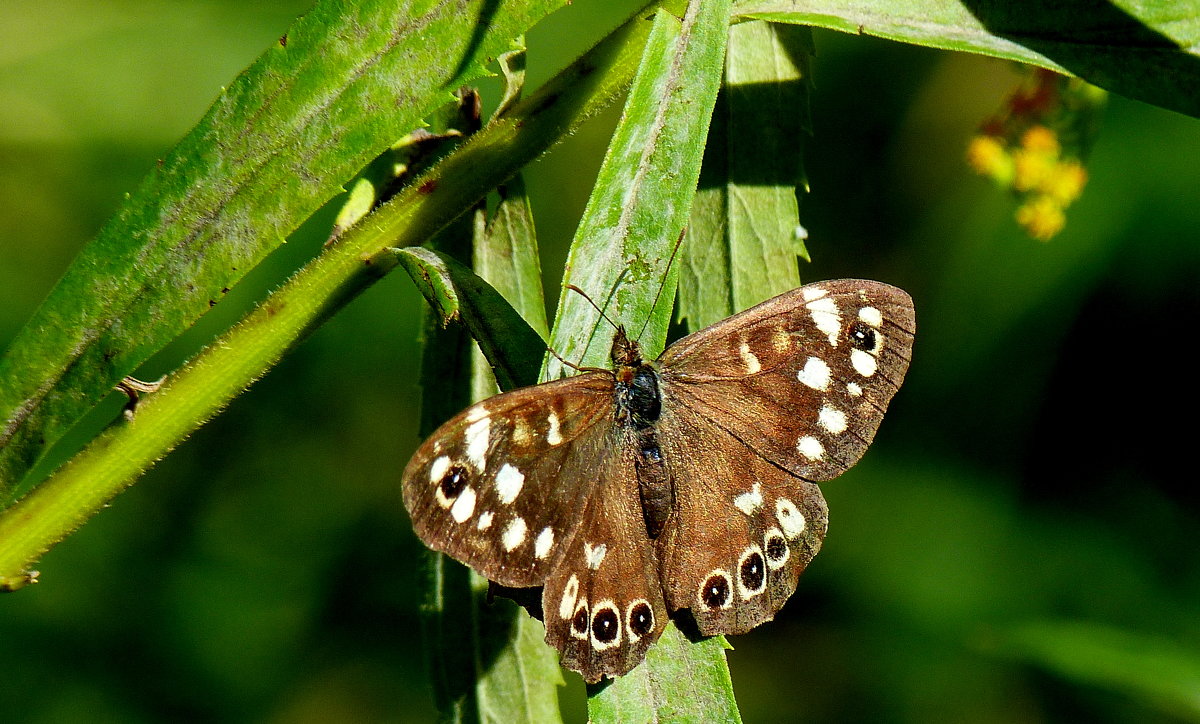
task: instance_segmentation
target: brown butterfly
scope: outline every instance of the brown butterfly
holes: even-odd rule
[[[654,362],[645,361],[622,327],[616,331],[611,350],[613,370],[594,371],[501,394],[470,407],[440,427],[416,452],[403,473],[403,496],[417,532],[427,545],[459,560],[506,587],[544,587],[542,605],[547,642],[561,653],[562,663],[591,682],[626,673],[640,663],[672,615],[689,608],[701,635],[739,634],[773,618],[794,590],[800,574],[822,545],[828,510],[816,482],[835,478],[862,457],[907,369],[916,325],[912,300],[903,290],[873,281],[837,280],[807,285],[776,297],[675,342]]]

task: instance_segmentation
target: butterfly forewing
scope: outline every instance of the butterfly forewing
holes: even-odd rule
[[[403,480],[404,501],[419,536],[431,547],[463,562],[504,586],[522,587],[543,585],[578,523],[578,513],[591,490],[582,483],[595,484],[596,460],[606,457],[613,420],[613,379],[607,374],[591,373],[498,395],[473,406],[446,422],[420,447],[405,469]]]
[[[908,367],[915,325],[911,299],[904,291],[875,281],[841,280],[812,284],[774,298],[676,342],[660,358],[664,401],[710,420],[764,458],[808,480],[829,480],[853,465],[863,455]]]

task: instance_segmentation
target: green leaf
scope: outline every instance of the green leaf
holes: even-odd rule
[[[1200,651],[1160,637],[1139,634],[1095,623],[1060,621],[1028,623],[1000,633],[1000,651],[1006,655],[1028,661],[1064,678],[1083,684],[1111,689],[1122,692],[1149,706],[1171,715],[1200,720]]]
[[[800,285],[797,255],[808,258],[799,233],[797,185],[803,186],[802,155],[805,135],[810,132],[808,111],[812,46],[809,28],[746,22],[731,27],[723,87],[715,109],[699,185],[680,265],[680,317],[688,319],[691,329],[699,329]]]
[[[657,15],[632,88],[569,252],[565,279],[585,291],[613,320],[630,325],[631,334],[637,337],[646,323],[643,351],[653,357],[663,348],[675,289],[676,274],[666,267],[685,224],[695,191],[706,136],[723,64],[728,17],[727,2],[708,2],[700,13],[693,2],[681,28],[678,19],[661,10]],[[564,288],[557,310],[551,344],[559,354],[582,365],[606,365],[612,337],[612,329],[582,297]],[[549,360],[544,378],[558,377],[563,370],[558,360]]]
[[[589,712],[594,722],[740,722],[741,718],[734,698],[731,680],[723,652],[729,648],[722,637],[714,637],[693,643],[671,624],[648,653],[646,663],[610,684],[602,684],[589,687],[590,699]]]
[[[613,136],[568,257],[567,279],[587,292],[619,322],[630,324],[635,336],[645,321],[648,336],[642,342],[651,356],[663,347],[674,288],[667,267],[675,244],[685,224],[699,174],[705,137],[721,77],[728,24],[728,2],[692,1],[682,22],[664,11],[658,12],[620,121]],[[736,712],[722,650],[713,640],[692,646],[671,627],[653,649],[661,649],[619,683],[593,692],[589,704],[591,719],[598,722],[617,720],[626,704],[663,711]],[[583,299],[571,292],[560,300],[553,336],[556,351],[587,366],[606,362],[613,331]],[[641,679],[665,683],[682,668],[694,672],[715,669],[726,686],[712,686],[711,679],[698,679],[696,688],[655,684],[626,692]],[[547,368],[547,377],[558,374],[558,364]]]
[[[628,86],[651,24],[638,18],[629,22],[443,160],[422,177],[348,231],[240,322],[184,367],[168,376],[162,388],[142,401],[132,424],[116,423],[21,500],[0,513],[0,584],[21,582],[32,562],[82,523],[261,375],[292,345],[399,263],[390,248],[420,244],[464,212],[531,160],[620,97]]]
[[[1105,89],[1195,117],[1200,116],[1200,16],[1191,4],[1170,2],[1011,2],[1004,0],[835,0],[738,0],[733,11],[743,17],[781,23],[796,23],[867,35],[941,49],[969,52],[1026,63],[1077,76]]]
[[[71,266],[0,362],[0,496],[11,490],[41,453],[137,366],[187,328],[316,209],[341,191],[341,184],[387,147],[419,125],[423,116],[450,100],[450,92],[485,73],[482,63],[507,49],[515,38],[563,2],[554,0],[496,3],[484,0],[398,4],[389,0],[325,1],[290,27],[286,43],[272,46],[222,93],[199,124],[151,172]]]
[[[548,332],[537,243],[532,214],[520,174],[498,189],[500,200],[490,219],[483,210],[476,211],[474,259],[473,265],[478,274],[496,288],[537,334],[536,345],[526,339],[513,338],[512,345],[528,345],[524,352],[534,363],[527,377],[521,377],[523,384],[535,384],[546,350]],[[495,364],[485,349],[475,353],[475,366],[477,373],[473,378],[472,398],[476,401],[496,393],[498,378],[492,380],[490,374],[479,374],[486,366]],[[500,389],[511,389],[500,382]]]
[[[451,322],[462,322],[480,346],[488,360],[501,388],[507,390],[536,383],[545,347],[544,341],[499,292],[470,270],[444,254],[417,247],[397,250],[398,259],[436,313],[443,326]],[[464,405],[450,412],[456,414]]]

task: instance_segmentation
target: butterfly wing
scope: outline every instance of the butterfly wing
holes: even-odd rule
[[[416,452],[403,473],[403,499],[419,536],[430,547],[463,562],[491,580],[509,587],[543,586],[543,615],[549,644],[561,652],[564,666],[580,672],[590,682],[624,673],[638,664],[668,621],[655,554],[643,524],[629,432],[614,423],[613,376],[591,373],[505,393],[474,405],[445,423]]]
[[[677,491],[676,511],[658,541],[668,608],[690,608],[702,634],[742,633],[773,617],[794,590],[800,573],[820,548],[827,525],[827,508],[815,481],[834,478],[857,461],[872,440],[886,408],[907,369],[916,322],[910,297],[899,289],[874,282],[843,280],[809,285],[770,300],[678,341],[659,358],[663,413],[658,425],[658,440]]]
[[[807,285],[779,296],[682,339],[669,347],[657,361],[663,381],[663,404],[708,419],[768,461],[806,480],[819,481],[834,478],[858,461],[873,438],[886,409],[907,371],[916,324],[911,297],[900,289],[873,281],[838,280]]]
[[[675,513],[659,538],[662,578],[669,610],[690,608],[701,634],[741,634],[774,617],[796,588],[798,577],[819,550],[827,528],[827,508],[819,487],[773,464],[715,426],[694,415],[669,411],[662,418],[660,444],[676,486],[687,491],[677,496]]]
[[[473,405],[443,424],[415,453],[403,473],[403,499],[419,537],[432,549],[448,554],[499,584],[514,587],[542,586],[564,553],[579,520],[578,514],[597,479],[584,475],[613,423],[613,377],[599,373],[590,373],[503,393]]]
[[[607,441],[607,454],[599,450],[594,460],[603,461],[585,472],[596,484],[591,495],[573,513],[579,517],[578,532],[567,545],[563,559],[551,573],[543,594],[543,611],[548,643],[562,653],[562,665],[581,673],[586,681],[594,684],[603,676],[621,676],[643,660],[648,648],[658,639],[668,619],[655,548],[649,539],[643,521],[634,462],[634,450],[627,430],[615,429]]]

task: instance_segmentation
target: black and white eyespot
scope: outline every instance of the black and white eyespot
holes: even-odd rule
[[[642,637],[652,632],[655,626],[653,608],[646,599],[637,599],[630,604],[626,618],[626,627],[629,639],[631,643],[638,641]]]
[[[861,320],[856,320],[848,326],[848,336],[851,344],[854,348],[864,352],[873,353],[877,350],[878,341],[875,330],[870,326]]]
[[[702,609],[715,610],[728,608],[732,605],[733,593],[732,581],[728,572],[722,569],[712,570],[698,589],[698,601]]]
[[[766,589],[767,575],[767,568],[763,553],[758,545],[754,544],[744,550],[738,560],[737,575],[738,592],[743,599],[749,599],[760,594]]]
[[[777,570],[785,566],[790,556],[790,547],[785,537],[780,529],[772,527],[766,533],[764,537],[764,551],[767,564],[771,570]]]
[[[435,487],[435,499],[442,508],[450,508],[469,481],[470,475],[465,467],[452,461],[448,456],[441,456],[434,460],[430,467],[430,481]]]
[[[578,639],[585,640],[589,638],[590,620],[589,612],[586,599],[580,598],[577,603],[573,614],[571,618],[570,632],[572,636]]]
[[[606,599],[595,605],[591,619],[591,637],[593,648],[599,652],[619,645],[621,637],[621,616],[613,600]]]

